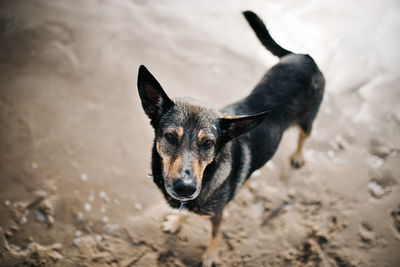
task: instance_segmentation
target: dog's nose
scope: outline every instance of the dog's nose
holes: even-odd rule
[[[195,193],[196,189],[196,182],[193,181],[193,180],[185,178],[177,178],[173,183],[173,188],[174,190],[179,196],[184,197],[188,197]]]

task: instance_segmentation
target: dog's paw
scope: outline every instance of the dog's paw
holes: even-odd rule
[[[297,169],[300,168],[305,165],[305,161],[302,155],[297,153],[294,153],[290,158],[290,163],[292,167],[293,168]]]
[[[162,223],[162,230],[166,233],[175,233],[179,231],[181,227],[182,223],[183,220],[182,215],[178,214],[170,214],[172,215],[168,215]]]
[[[208,248],[202,256],[202,267],[211,267],[216,266],[216,264],[218,257],[218,251],[214,248]]]

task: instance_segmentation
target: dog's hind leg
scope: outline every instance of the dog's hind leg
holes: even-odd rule
[[[162,224],[162,230],[167,233],[175,233],[179,231],[181,227],[183,222],[186,220],[187,216],[187,215],[180,213],[176,214],[172,214],[168,215]]]
[[[217,260],[218,256],[218,248],[221,237],[220,227],[222,219],[222,213],[215,216],[210,219],[212,224],[212,230],[211,234],[210,243],[208,247],[202,257],[202,266],[205,267],[210,267],[214,265]]]
[[[305,163],[305,161],[303,155],[303,144],[307,137],[307,133],[304,131],[302,127],[299,127],[299,135],[297,147],[296,151],[291,155],[290,160],[291,166],[294,168],[298,168],[302,167]]]

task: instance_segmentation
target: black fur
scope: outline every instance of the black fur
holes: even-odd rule
[[[242,128],[236,122],[231,130],[230,128],[231,120],[216,117],[215,113],[203,115],[193,116],[193,120],[207,125],[203,127],[215,126],[217,139],[214,150],[215,158],[204,170],[201,191],[198,197],[185,203],[188,209],[199,214],[206,214],[219,217],[224,207],[234,196],[239,186],[256,170],[264,165],[274,154],[280,142],[283,132],[292,125],[299,125],[306,134],[310,134],[313,121],[318,111],[324,93],[324,78],[314,61],[309,55],[295,54],[279,46],[271,37],[262,21],[253,12],[245,11],[244,15],[263,45],[275,55],[281,58],[279,62],[268,71],[251,93],[247,97],[224,108],[220,112],[228,115],[259,114],[252,117],[257,119],[252,122],[247,118]],[[139,70],[138,85],[144,109],[150,118],[155,129],[156,139],[161,137],[162,124],[176,124],[173,116],[181,116],[184,109],[178,105],[173,105],[167,100],[159,102],[159,107],[147,103],[148,97],[143,92],[147,87],[146,79],[150,79],[153,84],[159,85],[142,65]],[[178,208],[181,203],[166,192],[162,170],[162,159],[157,151],[155,139],[152,154],[152,169],[154,181],[163,193],[169,204],[174,208]],[[194,113],[203,113],[194,106],[188,105],[187,109]],[[223,172],[222,168],[226,168],[230,171],[223,177],[217,176]],[[162,92],[158,92],[163,98],[169,99],[160,86]],[[248,167],[245,161],[251,159]],[[183,127],[189,127],[188,124],[182,123]],[[155,91],[151,88],[151,93]]]

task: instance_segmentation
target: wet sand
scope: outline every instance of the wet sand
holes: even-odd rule
[[[291,170],[288,159],[296,144],[296,131],[290,130],[285,134],[278,151],[271,161],[256,173],[226,209],[222,226],[223,238],[218,266],[398,266],[400,261],[400,140],[400,54],[396,49],[400,44],[400,5],[394,1],[351,1],[342,6],[334,1],[284,2],[266,1],[203,1],[194,3],[186,1],[87,1],[78,4],[71,1],[0,1],[0,178],[0,266],[197,266],[207,244],[210,227],[207,220],[192,215],[177,235],[163,233],[160,226],[165,216],[172,212],[147,174],[150,170],[150,154],[153,132],[141,108],[136,86],[137,68],[141,63],[147,66],[171,96],[190,96],[219,108],[246,95],[277,59],[262,47],[239,12],[251,8],[264,19],[274,38],[287,49],[312,55],[325,75],[327,82],[325,97],[312,134],[305,146],[306,166],[299,170]]]

